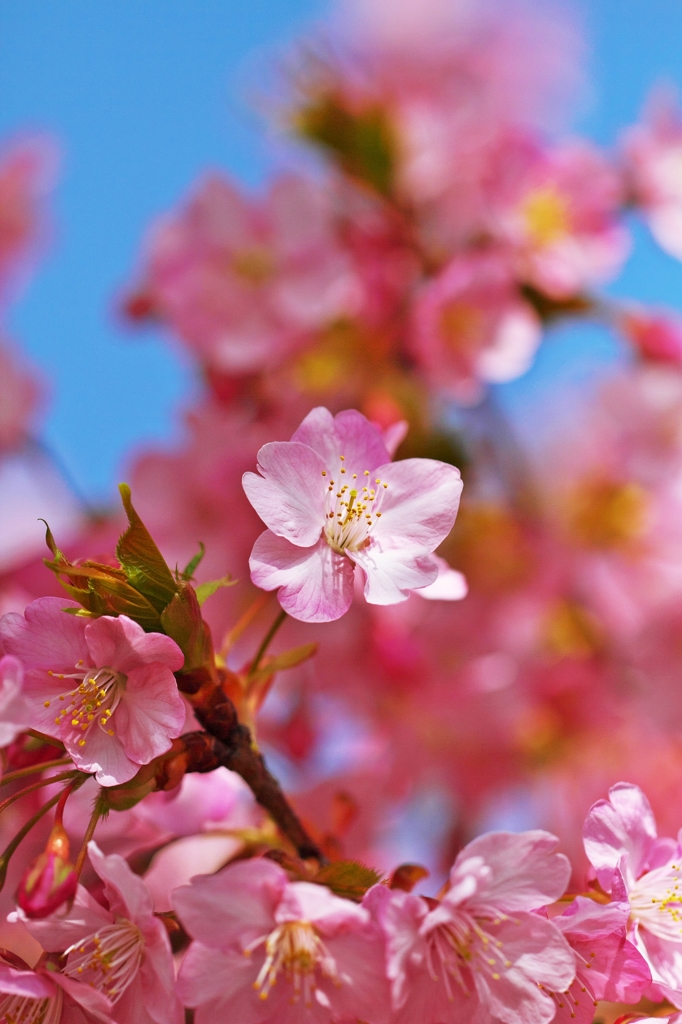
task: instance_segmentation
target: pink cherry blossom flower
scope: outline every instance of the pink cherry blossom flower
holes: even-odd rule
[[[635,1005],[651,982],[651,973],[644,959],[632,943],[625,938],[630,908],[627,903],[598,904],[584,897],[578,897],[562,915],[553,919],[553,923],[560,929],[574,952],[576,963],[576,978],[566,990],[553,996],[558,1004],[554,1024],[568,1024],[572,1020],[579,1024],[590,1024],[594,1016],[594,1007],[599,999]]]
[[[352,603],[354,570],[357,565],[365,575],[364,596],[370,604],[393,604],[407,599],[411,591],[435,583],[440,570],[431,553],[450,532],[456,516],[462,485],[457,468],[429,459],[409,459],[392,464],[380,434],[362,414],[350,409],[335,416],[321,406],[311,411],[288,442],[266,443],[258,453],[259,474],[246,473],[242,480],[248,499],[269,528],[257,539],[249,562],[254,583],[266,590],[279,589],[279,602],[292,617],[307,621],[330,621],[341,617]]]
[[[498,255],[487,254],[474,256],[458,256],[449,263],[445,270],[422,290],[415,309],[414,355],[437,389],[447,392],[460,401],[471,402],[480,399],[485,384],[515,379],[528,369],[541,339],[541,324],[535,312],[520,296],[508,266]]]
[[[29,728],[31,719],[30,707],[23,694],[23,679],[24,673],[22,664],[18,659],[10,655],[0,658],[0,747],[5,747],[14,741],[19,734]]]
[[[383,942],[366,909],[336,896],[323,886],[302,882],[290,883],[283,869],[268,860],[253,860],[229,866],[216,875],[195,877],[190,885],[175,890],[174,907],[184,927],[194,939],[180,969],[179,992],[186,1006],[195,1007],[196,1024],[303,1024],[328,1024],[341,1018],[375,1023],[387,1017],[388,989],[384,973]]]
[[[62,740],[78,768],[96,773],[97,781],[106,786],[122,783],[133,777],[141,766],[167,750],[184,725],[185,707],[172,674],[183,666],[183,655],[175,642],[165,635],[144,632],[140,626],[124,615],[117,618],[106,616],[93,620],[64,613],[65,607],[79,607],[72,601],[48,597],[31,602],[23,616],[12,612],[0,619],[0,636],[6,651],[20,659],[25,667],[24,692],[30,707],[31,726]]]
[[[682,260],[682,114],[677,106],[668,96],[655,97],[643,122],[629,129],[624,138],[623,147],[626,173],[633,201],[643,213],[654,237],[660,246],[672,256]]]
[[[170,945],[165,925],[154,914],[151,896],[144,882],[132,872],[123,858],[115,854],[105,857],[93,841],[87,847],[91,863],[103,883],[108,910],[93,899],[84,887],[80,886],[73,905],[67,914],[39,920],[26,919],[20,911],[10,915],[10,920],[23,920],[31,933],[48,952],[63,953],[67,959],[63,970],[66,979],[79,982],[105,997],[114,1005],[113,1015],[119,1024],[179,1024],[184,1018],[175,990],[175,976]]]
[[[26,438],[43,394],[42,382],[36,372],[8,345],[0,344],[0,450],[16,447]]]
[[[112,1007],[108,999],[88,986],[57,971],[41,967],[34,970],[13,965],[6,959],[0,958],[0,1019],[7,1024],[113,1024]],[[11,956],[12,962],[20,962],[18,957]]]
[[[494,161],[495,172],[490,187],[493,232],[512,247],[510,258],[518,276],[554,298],[566,298],[615,276],[628,254],[630,246],[628,233],[618,219],[624,200],[624,191],[619,174],[596,149],[582,142],[567,143],[551,151],[543,150],[534,139],[513,135],[504,141]]]
[[[250,202],[228,181],[215,174],[201,183],[185,208],[158,224],[148,246],[144,288],[150,304],[203,360],[225,373],[253,373],[305,343],[311,333],[345,314],[352,313],[360,300],[359,287],[348,259],[335,241],[329,193],[312,182],[292,175],[277,179],[262,202]]]
[[[638,354],[646,361],[668,363],[678,366],[682,364],[682,322],[678,316],[671,312],[642,309],[627,309],[619,318],[619,326],[626,338],[633,346]]]
[[[600,800],[591,808],[584,825],[585,850],[602,888],[617,901],[629,903],[629,937],[642,954],[651,970],[655,998],[664,996],[682,1010],[682,896],[678,895],[682,866],[679,841],[657,837],[656,825],[648,800],[639,787],[619,782],[609,790],[609,800]]]
[[[480,836],[461,851],[452,869],[447,889],[440,902],[427,901],[415,894],[372,887],[364,901],[376,917],[386,935],[388,976],[391,981],[395,1024],[457,1024],[464,1020],[502,1021],[507,1024],[550,1024],[557,1006],[546,988],[568,989],[575,976],[575,957],[556,924],[533,912],[562,895],[571,872],[567,859],[556,851],[557,839],[546,832],[533,831],[519,834],[499,832]]]

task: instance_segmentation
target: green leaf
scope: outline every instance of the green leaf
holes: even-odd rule
[[[235,585],[237,581],[233,579],[229,573],[227,575],[219,579],[206,582],[196,587],[196,593],[199,605],[203,605],[206,600],[218,590],[225,587],[229,587]]]
[[[161,553],[132,504],[130,488],[127,484],[121,484],[119,489],[128,520],[130,526],[120,538],[117,547],[117,556],[130,585],[141,594],[143,594],[159,613],[172,601],[176,591],[177,584]]]
[[[325,885],[337,895],[351,900],[360,901],[369,888],[381,881],[382,876],[375,870],[357,861],[339,861],[321,868],[313,880],[316,883]]]
[[[184,580],[191,581],[198,566],[201,562],[205,554],[205,545],[200,540],[199,545],[199,551],[190,561],[180,575]]]

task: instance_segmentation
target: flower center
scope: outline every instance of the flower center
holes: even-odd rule
[[[140,931],[133,923],[124,918],[119,918],[115,923],[104,927],[82,941],[71,946],[65,954],[68,958],[64,973],[70,977],[83,982],[102,992],[113,1002],[117,1001],[133,981],[139,969],[144,953],[144,940]]]
[[[485,930],[481,923],[465,912],[456,912],[451,920],[434,928],[428,937],[426,963],[432,980],[439,980],[438,966],[445,986],[448,999],[453,1000],[452,979],[467,996],[470,990],[464,970],[483,974],[490,980],[496,981],[500,979],[503,971],[511,967],[512,963],[503,952],[503,943]],[[501,914],[493,922],[498,924],[507,917]]]
[[[63,994],[61,989],[57,989],[54,995],[40,998],[36,998],[13,995],[8,995],[0,999],[0,1021],[4,1024],[59,1024],[63,1001]]]
[[[655,869],[642,876],[629,892],[630,907],[632,918],[648,931],[662,939],[680,942],[682,934],[682,894],[679,887],[680,865],[671,863],[660,868]]]
[[[551,244],[568,233],[570,224],[566,201],[552,185],[536,189],[527,196],[522,205],[522,213],[528,233],[532,242],[540,246]]]
[[[348,474],[344,465],[345,457],[340,455],[341,466],[338,474],[341,478],[338,484],[332,479],[327,487],[325,509],[325,538],[332,549],[339,554],[357,551],[369,544],[371,528],[382,515],[380,509],[383,495],[389,486],[376,477],[372,483],[370,471],[366,469],[359,481],[357,473]],[[322,475],[326,478],[327,472],[323,471]]]
[[[49,675],[61,679],[69,678],[78,681],[78,685],[72,690],[58,696],[60,704],[55,720],[65,738],[81,747],[86,745],[89,731],[95,724],[109,735],[114,735],[111,719],[120,699],[125,683],[125,676],[108,667],[102,667],[91,675],[84,671],[67,674],[49,671]],[[44,701],[44,707],[50,707],[55,701]]]
[[[266,959],[253,985],[262,1000],[266,1000],[280,973],[293,985],[293,1001],[297,1002],[302,998],[306,1006],[313,1006],[313,997],[317,989],[315,976],[317,968],[336,985],[341,984],[334,960],[312,925],[305,921],[292,921],[280,925],[268,935],[255,940],[244,952],[248,957],[256,947],[265,944]]]

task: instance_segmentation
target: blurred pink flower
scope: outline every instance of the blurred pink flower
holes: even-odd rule
[[[180,1024],[185,1017],[175,991],[175,976],[170,944],[165,926],[154,914],[151,897],[143,881],[131,871],[126,862],[119,855],[103,856],[95,843],[90,841],[88,849],[91,864],[104,884],[104,894],[108,909],[93,899],[85,888],[79,887],[75,901],[68,913],[41,920],[25,920],[19,912],[14,917],[24,920],[31,933],[48,952],[64,953],[66,960],[64,973],[68,979],[76,979],[105,996],[115,1006],[114,1015],[118,1024]]]
[[[653,981],[652,998],[666,998],[682,1009],[682,959],[681,924],[682,896],[678,895],[679,881],[682,874],[679,840],[657,837],[656,825],[648,800],[639,787],[624,782],[610,788],[608,800],[601,800],[592,806],[584,825],[585,850],[602,888],[616,900],[629,904],[629,936],[650,967]]]
[[[0,747],[5,747],[14,741],[19,734],[30,727],[31,719],[30,706],[23,694],[23,681],[24,673],[22,664],[17,658],[8,655],[0,659]]]
[[[335,416],[320,406],[310,412],[288,442],[272,442],[262,447],[257,455],[260,474],[246,473],[242,479],[247,496],[269,529],[256,540],[250,562],[252,581],[267,591],[280,588],[279,601],[288,614],[304,621],[331,621],[342,616],[352,603],[354,567],[359,565],[365,576],[364,598],[371,604],[391,604],[406,600],[411,591],[436,582],[439,569],[431,554],[451,530],[456,516],[462,484],[455,467],[429,459],[409,459],[392,464],[380,434],[362,414],[350,409]]]
[[[382,1022],[388,1015],[388,988],[384,974],[384,954],[382,940],[366,909],[332,894],[326,887],[304,882],[289,882],[284,870],[269,860],[253,860],[229,866],[216,875],[195,877],[190,885],[176,889],[173,902],[178,916],[193,940],[180,969],[179,992],[185,1004],[195,1008],[196,1024],[211,1024],[218,1020],[228,1024],[299,1024],[303,1021],[325,1024],[342,1019]]]
[[[28,435],[43,393],[42,383],[38,377],[11,348],[5,345],[0,345],[0,451],[17,447]]]
[[[643,122],[629,129],[622,140],[625,169],[632,200],[645,216],[651,231],[659,245],[672,256],[682,260],[682,115],[676,103],[666,96],[655,97]]]
[[[440,274],[423,288],[416,302],[414,319],[413,354],[428,375],[433,386],[466,403],[480,399],[485,384],[510,380],[523,374],[529,367],[541,339],[541,325],[537,314],[521,297],[508,266],[498,254],[455,257]]]
[[[143,273],[143,292],[152,311],[160,315],[200,359],[230,374],[250,373],[268,367],[305,343],[312,332],[353,311],[359,300],[359,286],[347,258],[335,241],[329,193],[311,181],[290,175],[277,179],[263,202],[250,202],[227,180],[214,174],[201,184],[184,208],[159,223],[149,239]]]
[[[596,149],[583,142],[566,143],[554,149],[544,149],[533,139],[511,134],[501,142],[492,165],[494,169],[489,183],[492,231],[512,248],[510,258],[520,279],[556,299],[567,298],[614,277],[627,257],[630,247],[629,235],[618,219],[625,199],[621,180],[617,172]]]
[[[562,932],[575,954],[576,977],[567,990],[553,994],[557,1005],[555,1024],[568,1024],[572,1019],[578,1024],[591,1024],[598,999],[635,1005],[651,982],[651,973],[644,959],[632,943],[625,938],[630,910],[627,902],[602,905],[579,895],[561,916],[553,918],[553,922]]]
[[[627,309],[619,318],[619,326],[626,338],[642,358],[649,361],[682,365],[682,321],[678,315],[672,312],[663,312],[642,308],[638,309]]]
[[[80,607],[71,601],[47,597],[31,602],[23,615],[9,613],[0,620],[0,636],[6,651],[22,660],[25,670],[25,696],[31,708],[31,726],[62,740],[78,768],[96,773],[97,782],[109,786],[130,780],[141,766],[168,749],[185,724],[185,707],[172,672],[181,668],[184,658],[176,643],[165,635],[144,632],[141,626],[124,616],[90,620],[65,613],[64,609]]]
[[[446,891],[439,903],[416,895],[374,886],[363,900],[375,915],[386,935],[388,975],[391,982],[394,1008],[393,1024],[458,1024],[463,1020],[483,1019],[511,1024],[548,1024],[555,1016],[556,1004],[545,988],[568,988],[575,976],[575,955],[554,923],[533,912],[562,896],[571,871],[566,857],[556,852],[557,840],[548,833],[538,831],[515,834],[502,832],[485,834],[463,848],[454,864]]]

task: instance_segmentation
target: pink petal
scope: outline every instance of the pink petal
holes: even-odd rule
[[[489,871],[488,875],[479,879],[475,894],[467,902],[468,907],[479,905],[493,905],[504,912],[531,911],[559,898],[564,892],[570,876],[570,864],[565,856],[556,852],[558,840],[552,835],[539,829],[521,833],[495,832],[485,834],[475,839],[460,852],[451,871],[450,883],[453,887],[468,874],[468,862],[480,858]]]
[[[247,497],[262,520],[277,536],[284,537],[297,546],[308,547],[319,538],[325,520],[325,500],[329,477],[322,476],[327,469],[325,463],[315,451],[305,445],[291,442],[272,442],[263,446],[258,453],[258,466],[263,476],[245,472],[242,482]]]
[[[132,872],[125,860],[117,854],[105,856],[93,840],[88,844],[88,855],[93,868],[105,885],[105,893],[109,902],[112,915],[125,917],[144,928],[153,917],[153,906],[150,893],[142,879]]]
[[[466,579],[462,573],[451,568],[445,560],[436,555],[430,555],[438,568],[438,576],[435,582],[425,587],[415,590],[414,593],[420,597],[429,600],[443,600],[447,601],[460,600],[467,596],[468,586]]]
[[[132,670],[128,676],[124,692],[111,720],[114,729],[128,757],[139,764],[147,764],[154,758],[169,749],[172,739],[180,735],[185,724],[186,706],[178,690],[175,678],[169,668],[159,664],[150,664]]]
[[[408,459],[377,468],[375,476],[388,485],[384,491],[378,508],[382,518],[376,519],[372,531],[373,539],[384,541],[392,546],[402,544],[431,552],[446,538],[455,522],[462,486],[459,471],[453,466],[431,459]]]
[[[336,896],[324,886],[303,882],[294,882],[286,887],[275,913],[275,920],[279,924],[289,921],[305,920],[313,923],[323,936],[330,936],[349,928],[353,930],[366,926],[370,919],[368,911],[354,903]]]
[[[278,599],[283,609],[293,617],[307,622],[328,622],[339,618],[349,609],[353,596],[353,565],[346,557],[335,553],[323,539],[311,548],[302,549],[275,535],[270,531],[266,531],[256,540],[249,563],[253,582],[264,590],[279,589]]]
[[[179,647],[170,637],[156,633],[146,633],[139,624],[124,615],[117,617],[104,616],[86,624],[85,636],[92,663],[98,667],[110,667],[119,673],[127,674],[140,665],[155,663],[162,664],[172,671],[176,671],[182,668],[184,659]]]
[[[102,786],[113,786],[129,781],[138,772],[140,765],[128,757],[121,742],[116,735],[111,736],[98,727],[90,729],[84,748],[74,744],[68,744],[68,751],[77,766],[83,771],[96,773],[95,778]]]
[[[320,455],[329,471],[336,473],[341,467],[340,455],[344,456],[344,465],[348,473],[362,474],[366,469],[371,471],[391,460],[380,433],[375,426],[356,410],[346,410],[333,417],[325,407],[317,407],[308,414],[292,437],[292,441],[300,442],[308,446]]]
[[[17,735],[33,724],[29,706],[23,692],[23,667],[20,661],[12,655],[7,655],[0,659],[0,747],[4,747],[13,742]]]
[[[150,1018],[160,1024],[184,1024],[184,1013],[176,994],[175,973],[171,949],[165,927],[159,919],[153,919],[150,926],[145,927],[145,954],[139,975],[140,992]],[[152,930],[156,935],[155,939]]]
[[[605,891],[610,892],[614,869],[625,859],[621,866],[624,871],[626,884],[630,887],[647,865],[647,861],[656,837],[656,825],[648,800],[639,787],[625,783],[620,783],[610,788],[608,801],[601,800],[593,805],[584,824],[583,837],[586,853],[596,871],[598,880]]]
[[[352,554],[353,561],[362,568],[365,575],[364,595],[369,604],[386,605],[398,603],[407,599],[412,591],[418,588],[436,585],[438,574],[438,568],[431,555],[424,553],[422,549],[396,548],[381,549],[380,542],[373,541],[368,547]]]
[[[54,995],[54,987],[42,976],[32,971],[20,971],[0,963],[0,993],[4,994],[21,996],[29,998],[42,998]]]
[[[260,1024],[267,1019],[267,1012],[253,987],[263,957],[255,953],[248,958],[239,950],[218,951],[199,942],[193,942],[184,957],[178,977],[178,994],[185,1005],[195,1008],[195,1021],[200,1024]]]
[[[49,972],[49,979],[63,989],[65,994],[86,1014],[88,1018],[103,1024],[110,1024],[113,1020],[113,1009],[109,1000],[102,993],[88,985],[82,983],[57,972]],[[69,1006],[65,1004],[60,1024],[65,1024],[68,1019]],[[79,1018],[74,1018],[74,1022]]]
[[[190,885],[178,888],[173,895],[173,904],[183,925],[190,935],[206,945],[219,948],[233,947],[243,949],[256,939],[271,932],[275,926],[274,914],[288,881],[286,874],[277,864],[262,859],[240,862],[229,866],[214,876],[195,876]]]
[[[602,938],[596,943],[592,941],[572,942],[573,949],[589,964],[589,971],[583,968],[583,972],[596,999],[636,1004],[651,983],[652,978],[650,969],[643,957],[631,942],[622,934],[614,933],[606,938]],[[579,960],[579,974],[581,966]]]
[[[91,664],[89,653],[84,636],[88,619],[65,613],[63,609],[80,607],[77,603],[65,598],[47,597],[38,599],[28,605],[23,616],[16,613],[7,613],[0,621],[0,637],[6,653],[16,655],[27,668],[39,668],[50,669],[56,672],[72,672],[78,663]]]

